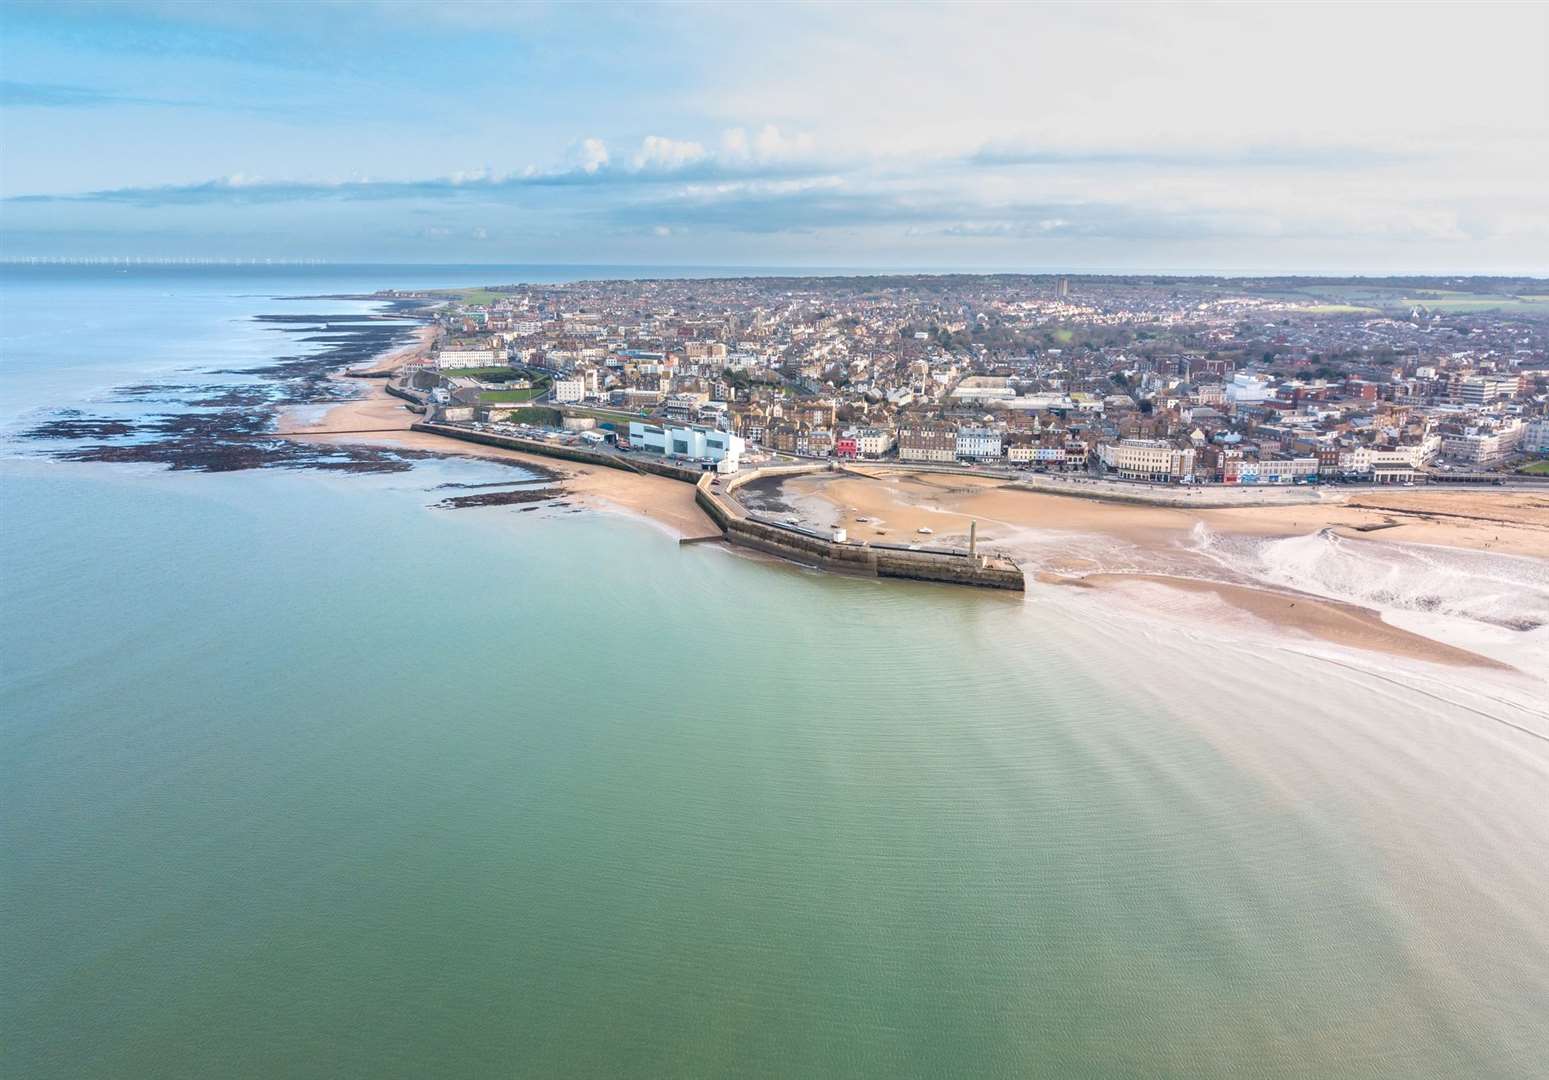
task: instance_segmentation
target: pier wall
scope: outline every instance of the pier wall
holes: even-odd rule
[[[765,477],[823,471],[828,467],[800,465],[760,469],[725,479],[718,491],[714,475],[701,476],[696,485],[696,502],[731,542],[804,564],[844,573],[1025,591],[1023,571],[1010,560],[943,550],[910,550],[900,545],[878,545],[865,542],[837,542],[816,531],[755,518],[731,496],[736,488]]]
[[[558,459],[662,476],[696,485],[695,500],[728,541],[792,561],[842,573],[1024,591],[1026,585],[1020,567],[1006,559],[939,549],[909,550],[906,546],[851,542],[837,543],[824,533],[753,517],[731,494],[738,487],[762,478],[828,471],[828,464],[773,466],[725,476],[646,457],[629,457],[598,450],[420,421],[411,430]]]
[[[423,396],[415,394],[389,382],[384,388],[389,395],[402,399],[409,403],[412,410],[423,413],[425,406]]]

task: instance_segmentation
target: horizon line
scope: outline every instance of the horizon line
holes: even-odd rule
[[[0,266],[108,266],[129,267],[214,266],[295,268],[308,267],[372,267],[494,269],[543,268],[577,269],[698,270],[757,271],[756,276],[782,276],[770,272],[795,272],[788,276],[1049,276],[1073,275],[1099,277],[1148,276],[1194,278],[1277,277],[1286,278],[1521,278],[1549,281],[1549,268],[1530,271],[1492,270],[1381,270],[1281,269],[1261,267],[930,267],[895,265],[740,263],[694,262],[663,263],[611,262],[494,262],[252,257],[114,256],[0,256]]]

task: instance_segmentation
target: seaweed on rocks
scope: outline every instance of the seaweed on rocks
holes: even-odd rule
[[[235,377],[242,381],[143,383],[117,388],[111,400],[124,405],[160,405],[164,409],[127,418],[88,416],[77,410],[62,410],[20,435],[25,439],[78,445],[52,446],[46,453],[55,459],[82,462],[154,463],[171,469],[222,472],[264,468],[309,469],[354,472],[402,472],[417,460],[439,457],[430,452],[350,444],[293,441],[274,435],[276,407],[345,401],[355,397],[355,388],[332,377],[337,370],[411,343],[419,323],[413,305],[397,304],[390,314],[257,315],[252,318],[286,332],[307,335],[323,348],[304,355],[284,355],[257,367],[209,371],[207,375]]]
[[[564,493],[563,489],[551,487],[528,488],[451,497],[441,500],[432,507],[438,509],[458,509],[542,503],[554,500]],[[524,505],[522,509],[537,509],[534,505]],[[555,507],[568,504],[554,503]]]
[[[97,417],[84,417],[72,410],[69,414],[61,413],[59,418],[39,424],[23,433],[24,438],[40,440],[72,440],[116,438],[132,434],[137,429],[128,421]]]

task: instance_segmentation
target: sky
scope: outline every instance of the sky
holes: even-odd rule
[[[758,4],[234,3],[0,3],[0,257],[309,258],[354,261],[1337,273],[1549,273],[1549,4]]]

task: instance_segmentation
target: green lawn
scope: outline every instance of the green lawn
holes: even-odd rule
[[[493,375],[499,375],[506,376],[515,374],[512,368],[505,366],[499,367],[484,367],[449,369],[442,369],[440,374],[447,377],[471,377],[480,378]]]
[[[1534,475],[1549,475],[1549,460],[1539,460],[1521,467],[1518,471],[1522,473]]]
[[[480,392],[479,400],[490,403],[520,403],[530,401],[544,392],[548,387],[541,386],[522,389],[502,390],[488,390]]]
[[[1302,310],[1318,314],[1353,314],[1357,313],[1378,314],[1378,309],[1369,307],[1346,304],[1330,304],[1314,304]]]
[[[622,426],[626,431],[629,422],[650,422],[648,418],[638,413],[627,413],[610,410],[594,409],[587,409],[572,407],[570,411],[577,415],[594,418],[600,422],[609,422]]]
[[[498,300],[504,298],[509,298],[509,294],[498,293],[484,288],[468,288],[462,289],[435,290],[433,294],[458,300],[468,305],[488,306]]]

